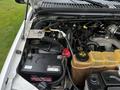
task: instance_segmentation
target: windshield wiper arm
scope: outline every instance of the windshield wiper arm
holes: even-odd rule
[[[90,3],[94,5],[96,5],[102,7],[107,7],[108,9],[108,6],[98,2],[90,0],[81,0],[81,1],[85,1]],[[80,0],[79,0],[79,1],[80,1]]]

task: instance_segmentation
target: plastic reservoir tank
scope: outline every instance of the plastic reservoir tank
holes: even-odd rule
[[[120,49],[117,50],[113,51],[115,52],[104,52],[92,51],[88,53],[88,57],[89,57],[87,61],[82,61],[78,59],[74,54],[73,59],[71,63],[72,67],[72,76],[73,80],[75,83],[76,84],[81,86],[84,85],[84,82],[88,75],[93,72],[98,72],[106,70],[112,70],[117,69],[117,66],[120,65]]]

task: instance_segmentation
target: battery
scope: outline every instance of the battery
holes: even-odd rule
[[[59,56],[55,54],[47,54],[41,53],[39,54],[32,54],[32,58],[27,58],[25,62],[20,71],[21,75],[26,79],[29,81],[33,82],[37,82],[42,81],[51,82],[58,79],[62,74],[62,68],[61,59],[57,57]]]

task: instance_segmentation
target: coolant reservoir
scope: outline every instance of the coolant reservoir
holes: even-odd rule
[[[115,52],[115,59],[118,65],[118,62],[120,65],[120,49],[116,50],[115,50],[114,54]]]
[[[103,52],[102,55],[103,58],[105,59],[104,66],[110,68],[110,67],[114,67],[118,65],[119,64],[120,64],[120,62],[117,60],[119,59],[116,59],[115,55],[116,57],[115,52]]]
[[[118,50],[120,49],[116,50],[113,52],[102,52],[92,51],[88,53],[89,58],[87,59],[89,60],[84,61],[84,62],[80,60],[78,60],[78,59],[74,54],[73,59],[71,65],[72,63],[72,75],[74,82],[78,85],[84,85],[84,82],[86,78],[90,73],[98,71],[99,73],[99,71],[108,70],[113,70],[117,68],[117,67],[120,63],[120,50]]]
[[[91,66],[98,67],[103,67],[104,65],[105,60],[102,56],[102,53],[101,52],[91,51],[89,54],[89,61],[92,63]]]

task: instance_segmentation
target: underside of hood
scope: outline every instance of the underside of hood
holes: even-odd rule
[[[91,9],[96,12],[97,11],[101,10],[103,11],[107,11],[112,10],[112,12],[113,12],[117,11],[115,10],[120,11],[120,3],[119,1],[115,1],[111,0],[111,1],[109,0],[29,0],[29,5],[31,5],[34,10],[43,9],[49,9],[54,10],[52,9],[56,9],[60,10],[59,9],[63,10],[68,9],[66,10],[70,10],[72,9],[81,11],[82,10],[86,11],[90,11]],[[16,2],[20,3],[24,4],[22,3],[27,3],[27,0],[16,0]],[[90,2],[92,1],[92,3]],[[94,2],[96,3],[93,3]],[[104,6],[101,6],[102,5]]]

